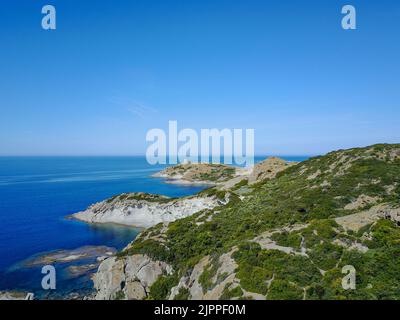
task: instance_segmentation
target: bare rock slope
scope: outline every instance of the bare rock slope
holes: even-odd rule
[[[203,209],[211,209],[217,206],[219,200],[214,197],[203,197],[197,196],[174,199],[162,196],[138,193],[125,194],[94,204],[84,211],[73,214],[72,218],[90,223],[113,223],[138,227],[147,228],[156,225],[161,222],[171,222],[191,215]]]
[[[97,291],[95,298],[97,300],[127,299],[132,300],[141,300],[148,297],[150,287],[162,274],[172,274],[172,267],[164,262],[158,261],[154,261],[147,256],[139,254],[123,258],[113,257],[105,260],[100,266],[97,272],[93,278],[94,286]]]

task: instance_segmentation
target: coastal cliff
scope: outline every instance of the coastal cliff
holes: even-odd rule
[[[400,228],[400,145],[381,144],[368,147],[337,151],[296,164],[286,165],[275,159],[269,160],[270,166],[260,165],[252,180],[251,174],[239,180],[234,176],[223,183],[199,193],[196,197],[212,197],[223,199],[229,193],[229,201],[220,202],[218,206],[201,210],[176,221],[160,223],[143,231],[133,242],[115,256],[103,261],[94,279],[98,299],[353,299],[400,299],[400,263],[392,257],[399,256]],[[357,290],[344,290],[341,285],[342,268],[347,265],[353,266],[357,272]],[[131,263],[148,265],[145,274],[138,275],[137,268],[126,268]],[[136,279],[135,290],[127,289],[125,279]],[[274,173],[271,167],[279,169]]]
[[[138,227],[141,228],[148,228],[162,222],[171,222],[191,215],[203,209],[211,209],[217,206],[222,201],[214,197],[204,197],[196,196],[174,199],[163,196],[140,193],[126,193],[95,204],[83,211],[74,214],[70,217],[72,218],[90,223],[113,223]]]

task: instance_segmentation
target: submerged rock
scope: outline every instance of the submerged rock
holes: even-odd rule
[[[117,252],[115,248],[104,246],[85,246],[76,249],[70,250],[59,250],[35,256],[23,262],[23,267],[33,267],[56,263],[67,263],[76,261],[81,260],[95,258],[101,256],[110,256]]]
[[[79,277],[81,276],[89,273],[95,271],[98,266],[100,262],[96,262],[98,263],[85,264],[81,265],[73,265],[68,267],[67,270],[67,271],[71,277]]]

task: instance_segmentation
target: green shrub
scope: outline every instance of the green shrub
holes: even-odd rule
[[[273,280],[272,282],[268,292],[267,299],[272,300],[299,300],[303,299],[304,294],[303,290],[290,283],[289,281],[278,279]]]
[[[275,241],[278,245],[287,247],[291,247],[295,249],[300,249],[301,242],[301,238],[300,234],[296,233],[280,232],[282,233],[274,233],[271,237],[272,240]]]
[[[229,291],[228,287],[225,287],[223,292],[220,298],[222,300],[229,300],[233,298],[239,298],[243,296],[243,291],[240,286],[237,286]]]
[[[121,290],[120,290],[116,292],[115,296],[115,300],[124,300],[125,298],[125,293]]]
[[[178,293],[174,298],[174,300],[188,300],[190,295],[189,290],[186,288],[180,288]]]
[[[163,300],[167,298],[170,293],[170,291],[173,287],[177,285],[179,281],[179,277],[175,274],[171,274],[173,275],[163,275],[158,278],[152,285],[150,288],[150,297],[155,300]]]

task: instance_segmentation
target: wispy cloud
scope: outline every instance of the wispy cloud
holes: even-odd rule
[[[148,117],[158,112],[158,110],[143,103],[138,101],[127,98],[119,97],[111,97],[110,102],[124,109],[135,116],[135,117],[144,118]]]

